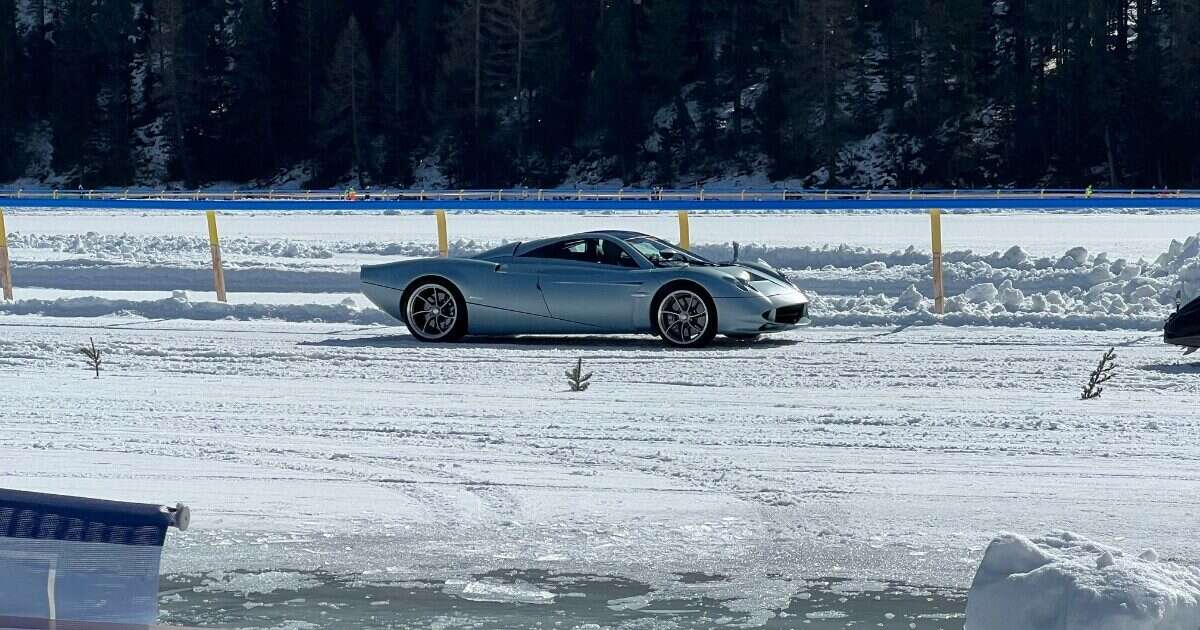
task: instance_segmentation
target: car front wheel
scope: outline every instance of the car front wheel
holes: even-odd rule
[[[712,341],[716,334],[717,326],[717,315],[715,305],[709,296],[701,290],[689,288],[678,288],[668,292],[657,301],[654,310],[655,330],[667,345],[688,348],[703,347]]]

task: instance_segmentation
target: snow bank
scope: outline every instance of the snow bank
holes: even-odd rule
[[[186,291],[175,291],[172,297],[159,300],[132,300],[91,297],[67,298],[52,300],[24,300],[8,303],[0,302],[0,314],[57,316],[62,317],[99,317],[117,315],[141,316],[149,319],[236,320],[271,319],[292,322],[317,322],[367,324],[396,324],[394,319],[376,308],[360,308],[356,301],[349,298],[338,304],[231,304],[192,300]]]
[[[761,259],[787,272],[813,299],[813,316],[818,325],[897,326],[940,324],[959,326],[1025,326],[1080,329],[1158,330],[1174,308],[1177,292],[1185,299],[1200,294],[1200,235],[1174,242],[1152,261],[1122,259],[1075,246],[1056,256],[1034,257],[1018,246],[984,255],[967,250],[948,252],[945,257],[946,315],[932,314],[930,254],[911,247],[889,252],[847,245],[785,247],[750,244],[742,247],[743,260]],[[12,246],[35,253],[16,257],[14,272],[19,287],[100,291],[157,290],[207,290],[211,285],[207,241],[200,237],[89,234],[14,234]],[[359,291],[358,264],[368,261],[435,255],[433,243],[356,240],[309,241],[243,238],[226,241],[228,285],[244,292],[351,293]],[[154,317],[316,320],[355,323],[392,323],[376,310],[341,310],[325,305],[279,307],[266,305],[234,306],[172,301],[136,302],[96,298],[21,302],[0,307],[0,312],[72,316],[101,316],[123,312]],[[699,244],[694,249],[714,260],[729,260],[733,248],[728,244]],[[500,243],[465,240],[452,244],[454,255],[471,255]]]
[[[1032,258],[1018,247],[984,256],[960,251],[948,256],[945,270],[947,294],[944,317],[933,316],[928,265],[890,266],[877,260],[845,273],[829,266],[818,271],[790,269],[791,278],[813,296],[813,315],[825,324],[860,325],[914,325],[940,323],[949,325],[1026,326],[1089,329],[1124,328],[1142,330],[1158,330],[1175,307],[1177,295],[1185,302],[1200,295],[1200,235],[1171,243],[1169,249],[1152,262],[1111,259],[1105,254],[1092,254],[1082,247],[1072,248],[1059,258]],[[895,252],[891,260],[907,258],[912,252]],[[846,295],[858,287],[858,295]]]
[[[111,261],[161,263],[178,260],[185,257],[204,257],[209,255],[209,242],[206,236],[111,234],[89,232],[77,234],[46,234],[12,233],[9,238],[9,245],[13,250],[34,249]],[[374,255],[397,257],[418,257],[437,256],[437,243],[417,241],[396,242],[392,241],[323,240],[314,241],[284,238],[265,238],[228,237],[221,240],[222,252],[228,257],[250,257],[313,260],[329,259],[340,254]],[[472,255],[502,244],[498,242],[478,243],[472,240],[457,240],[449,244],[454,255]]]
[[[1121,550],[1096,543],[1067,532],[1056,532],[1044,537],[1031,540],[1015,534],[1003,534],[992,541],[985,553],[968,595],[966,630],[1195,630],[1200,627],[1200,568],[1161,561],[1153,550],[1145,550],[1137,556],[1127,556]]]

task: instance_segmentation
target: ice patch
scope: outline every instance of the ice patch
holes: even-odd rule
[[[269,571],[261,573],[217,573],[212,575],[194,590],[201,592],[225,592],[238,593],[244,596],[252,594],[267,594],[282,590],[299,591],[313,588],[319,585],[318,580],[300,573],[292,572]]]
[[[993,540],[986,551],[968,595],[966,630],[1024,630],[1028,628],[1047,630],[1194,630],[1200,626],[1200,568],[1160,561],[1151,549],[1136,557],[1126,556],[1121,550],[1096,543],[1067,532],[1056,532],[1044,537],[1031,540],[1015,534],[1003,534]]]
[[[467,580],[453,580],[446,580],[443,592],[473,601],[501,603],[547,604],[553,603],[555,595],[526,582],[518,581],[510,583],[502,583],[489,581]]]

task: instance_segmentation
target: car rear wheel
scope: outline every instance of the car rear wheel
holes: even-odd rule
[[[405,304],[405,322],[411,334],[418,340],[428,342],[440,342],[453,341],[462,337],[466,331],[466,305],[455,290],[447,283],[436,280],[430,280],[416,286],[406,293]]]
[[[709,296],[701,290],[689,288],[677,288],[663,295],[655,304],[654,313],[655,332],[670,346],[690,348],[703,347],[712,341],[716,334],[717,326],[717,315],[715,305]]]

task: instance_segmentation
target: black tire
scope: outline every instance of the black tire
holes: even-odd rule
[[[461,339],[467,333],[467,306],[461,294],[454,285],[440,278],[422,278],[413,282],[405,291],[400,305],[404,323],[414,338],[419,341],[432,343],[451,342]]]
[[[718,325],[718,315],[715,303],[707,291],[697,285],[689,283],[679,283],[665,287],[653,300],[650,312],[653,332],[667,345],[682,348],[699,348],[707,346],[716,337]]]
[[[762,335],[754,333],[756,334],[725,334],[726,337],[733,341],[741,343],[751,343],[759,340]]]

